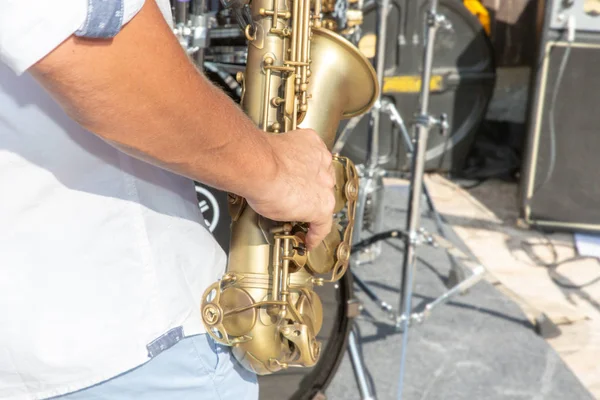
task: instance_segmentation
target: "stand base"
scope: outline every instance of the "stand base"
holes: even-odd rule
[[[413,246],[418,246],[422,244],[426,244],[435,248],[440,248],[446,251],[451,258],[454,264],[453,268],[450,272],[450,277],[454,276],[455,282],[448,284],[449,290],[445,292],[437,298],[424,306],[423,310],[419,312],[412,312],[408,318],[404,311],[399,317],[390,305],[382,301],[361,281],[357,282],[358,286],[366,293],[368,297],[390,316],[396,315],[396,329],[401,332],[404,322],[408,319],[409,324],[415,322],[420,323],[429,317],[432,311],[439,305],[447,302],[457,295],[462,295],[466,293],[468,289],[476,284],[485,277],[487,271],[485,267],[466,254],[447,239],[440,235],[428,233],[425,229],[421,228],[418,236],[414,242]],[[354,245],[352,251],[360,251],[365,248],[371,248],[375,243],[392,238],[396,238],[407,241],[408,237],[407,232],[398,230],[390,230],[373,236]],[[472,273],[467,277],[465,272],[468,268]],[[454,271],[460,271],[461,276],[457,276]]]

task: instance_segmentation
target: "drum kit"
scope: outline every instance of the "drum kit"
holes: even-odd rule
[[[487,270],[455,247],[445,238],[442,222],[424,182],[428,137],[433,128],[448,136],[449,125],[447,115],[431,116],[429,108],[435,43],[438,30],[452,31],[452,22],[438,11],[440,0],[429,0],[423,11],[424,27],[419,82],[418,107],[409,129],[396,105],[382,94],[370,112],[362,116],[352,118],[340,129],[332,153],[341,153],[363,118],[368,120],[366,158],[353,160],[357,165],[360,181],[350,263],[352,267],[336,285],[325,285],[316,289],[324,308],[323,327],[318,337],[324,344],[319,362],[311,368],[285,370],[275,374],[259,376],[261,399],[325,399],[325,390],[335,373],[344,353],[348,351],[362,399],[375,399],[373,385],[362,358],[360,339],[353,320],[360,314],[361,305],[355,296],[354,288],[358,289],[388,314],[396,331],[402,334],[398,399],[402,397],[409,329],[412,323],[424,321],[437,306],[464,292],[483,278]],[[207,76],[235,100],[240,101],[243,86],[234,78],[237,73],[244,70],[246,61],[247,35],[240,27],[251,21],[251,15],[243,12],[245,0],[172,0],[174,34],[196,64],[203,68]],[[323,26],[339,34],[371,56],[380,88],[384,87],[386,72],[386,47],[389,42],[400,38],[388,38],[388,27],[392,0],[334,0],[324,0],[322,4]],[[396,176],[398,171],[391,171],[381,166],[380,140],[384,132],[381,128],[383,119],[387,119],[399,133],[410,163],[409,174],[409,196],[405,229],[383,231],[384,177]],[[452,260],[452,285],[446,292],[425,306],[422,312],[415,312],[412,305],[413,281],[417,248],[424,243],[446,249]],[[351,272],[358,265],[374,263],[382,251],[382,240],[398,239],[404,242],[403,262],[399,268],[402,278],[398,311],[378,297],[368,284]],[[197,183],[198,202],[207,226],[226,250],[229,242],[226,194]],[[376,41],[369,39],[362,30],[363,9],[376,9]],[[437,227],[437,235],[421,229],[421,205],[423,197]]]

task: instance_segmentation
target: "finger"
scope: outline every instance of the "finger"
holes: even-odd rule
[[[333,188],[335,186],[336,180],[335,173],[328,169],[329,170],[320,170],[319,173],[318,177],[319,181],[319,184],[324,186],[328,188],[329,189]]]
[[[327,151],[322,152],[322,158],[324,165],[324,169],[322,170],[325,176],[323,177],[325,178],[324,183],[328,185],[328,187],[334,187],[336,179],[335,174],[335,169],[333,161],[333,155]]]
[[[319,245],[332,229],[333,219],[333,213],[336,201],[333,193],[330,193],[323,198],[321,203],[323,212],[321,217],[310,223],[309,230],[307,236],[307,246],[309,250]]]
[[[328,172],[332,179],[332,187],[335,186],[336,182],[336,173],[335,168],[333,163],[331,163],[329,168],[328,171]]]
[[[322,153],[324,161],[328,167],[332,165],[333,163],[333,155],[326,147]]]
[[[313,142],[313,143],[320,144],[322,147],[323,143],[323,142],[321,138],[316,131],[313,130],[309,128],[306,128],[302,130],[304,130],[304,134],[310,136]]]
[[[330,231],[332,226],[332,216],[321,220],[312,222],[310,223],[308,232],[306,238],[306,246],[309,251],[313,249],[319,245],[325,238]]]

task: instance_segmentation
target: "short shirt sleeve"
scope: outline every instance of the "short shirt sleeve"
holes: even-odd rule
[[[116,35],[123,25],[132,19],[144,4],[144,0],[26,0],[1,0],[0,5],[0,61],[12,69],[17,75],[21,75],[30,67],[48,54],[69,37],[74,34],[84,37],[107,38]]]

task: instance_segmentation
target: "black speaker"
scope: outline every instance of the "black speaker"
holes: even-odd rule
[[[467,10],[461,0],[440,0],[438,10],[452,25],[447,28],[439,28],[435,40],[430,102],[430,114],[436,116],[447,113],[450,127],[448,136],[437,135],[435,129],[430,136],[426,158],[426,170],[453,171],[461,169],[478,128],[485,114],[494,89],[495,77],[495,67],[492,45],[479,20]],[[391,0],[391,8],[388,17],[384,82],[382,94],[394,103],[409,128],[418,109],[423,54],[425,45],[426,18],[429,2],[425,0]],[[380,124],[380,164],[387,170],[403,171],[408,168],[409,161],[406,156],[406,149],[399,133],[387,116],[382,116]],[[368,119],[366,115],[354,130],[341,153],[358,164],[366,160]],[[375,1],[365,2],[364,19],[362,27],[363,35],[358,45],[365,55],[373,57],[376,28],[376,10]]]
[[[533,69],[528,120],[528,141],[523,165],[521,214],[527,225],[553,230],[584,231],[600,231],[600,108],[600,80],[598,69],[600,62],[600,17],[597,10],[587,8],[593,1],[542,1],[538,8],[540,12],[537,26],[538,50],[537,62]]]

